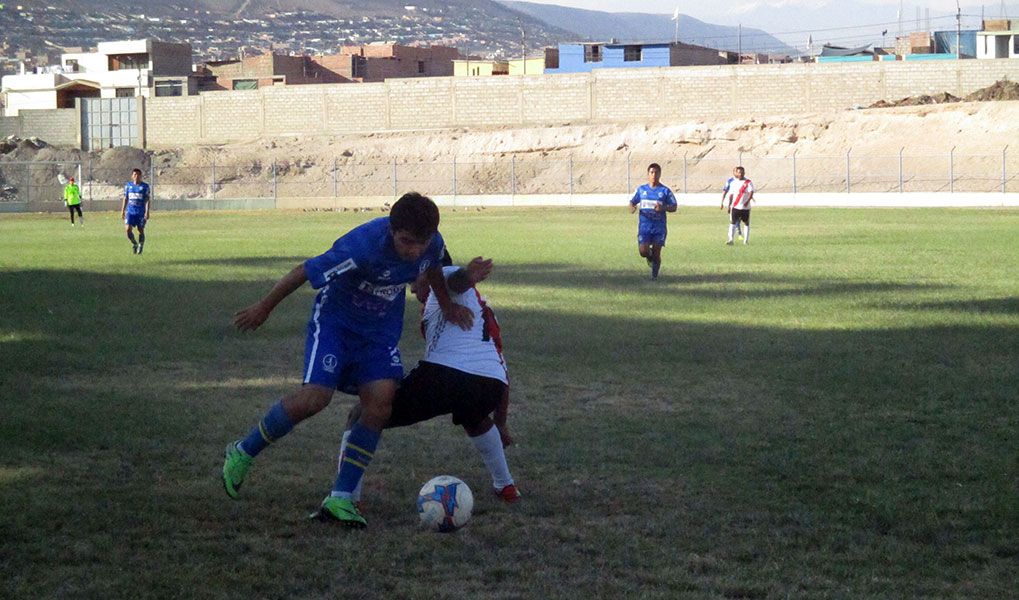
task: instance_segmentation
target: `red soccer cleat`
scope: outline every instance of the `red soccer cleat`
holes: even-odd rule
[[[499,490],[493,490],[494,495],[506,503],[509,504],[515,503],[520,500],[521,494],[514,484],[510,484]]]

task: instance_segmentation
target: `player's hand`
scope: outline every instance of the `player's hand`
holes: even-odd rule
[[[459,304],[453,303],[448,311],[444,311],[443,315],[446,320],[466,331],[471,329],[473,325],[473,314],[471,310],[464,306]]]
[[[493,269],[493,263],[492,259],[486,259],[479,256],[472,259],[470,263],[465,267],[468,277],[473,285],[485,280],[491,273]]]
[[[255,330],[265,322],[271,312],[260,302],[243,309],[235,313],[233,321],[234,325],[241,331],[248,331]]]
[[[653,209],[657,212],[661,212],[662,210],[662,205],[661,201],[657,201],[659,202],[656,202],[655,209]]]

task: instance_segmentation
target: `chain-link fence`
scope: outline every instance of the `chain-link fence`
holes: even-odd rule
[[[912,154],[903,149],[894,154],[880,155],[849,152],[839,156],[793,154],[782,157],[758,157],[747,154],[723,157],[630,155],[601,160],[566,157],[515,157],[447,162],[356,162],[345,159],[326,164],[309,159],[291,161],[257,160],[242,164],[148,164],[144,178],[152,185],[154,200],[223,200],[262,199],[271,203],[279,199],[397,197],[411,190],[434,196],[508,196],[554,194],[628,194],[646,180],[646,166],[654,161],[662,165],[662,181],[678,194],[717,193],[735,165],[743,165],[760,195],[774,193],[1019,192],[1019,150],[1010,153],[1007,147],[983,154]],[[25,203],[24,210],[43,209],[45,204],[61,202],[64,178],[76,177],[84,200],[100,207],[118,208],[130,168],[101,167],[99,160],[79,162],[0,162],[0,203]]]

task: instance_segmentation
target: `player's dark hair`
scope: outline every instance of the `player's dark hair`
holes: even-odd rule
[[[438,208],[431,199],[417,192],[406,193],[393,204],[390,213],[390,225],[393,231],[405,231],[420,239],[428,238],[437,232],[440,219]]]
[[[132,174],[137,173],[140,175],[142,175],[142,173],[141,169],[137,168],[135,168],[132,170]]]
[[[646,171],[650,171],[653,169],[661,173],[662,170],[660,165],[657,163],[652,163],[647,167]]]
[[[742,166],[737,166],[736,165],[735,170],[740,172],[741,173],[745,174],[745,168]]]

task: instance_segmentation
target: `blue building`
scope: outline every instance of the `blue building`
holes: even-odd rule
[[[678,42],[643,42],[619,43],[614,42],[567,43],[559,44],[558,53],[558,68],[545,68],[545,73],[581,73],[606,68],[631,68],[726,64],[730,61],[726,52],[721,52],[715,49]]]

